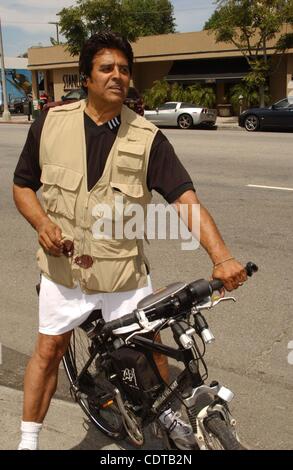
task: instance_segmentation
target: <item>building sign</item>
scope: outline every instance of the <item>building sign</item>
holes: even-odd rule
[[[81,88],[81,84],[79,74],[65,74],[63,75],[64,91],[70,91],[76,89]]]

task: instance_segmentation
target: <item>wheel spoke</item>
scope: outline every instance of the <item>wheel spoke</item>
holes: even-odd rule
[[[101,431],[112,438],[120,438],[125,436],[125,432],[121,415],[115,404],[103,409],[98,405],[98,395],[95,400],[96,389],[95,384],[96,377],[103,376],[103,371],[96,370],[96,359],[94,359],[87,371],[80,380],[80,389],[75,390],[76,397],[79,404],[83,410],[91,420],[98,428]],[[89,349],[91,343],[85,332],[78,327],[73,334],[70,343],[69,348],[64,357],[64,363],[66,372],[71,385],[78,385],[78,376],[88,360],[90,356]],[[102,381],[99,385],[99,389],[103,390]],[[105,394],[108,392],[105,389]]]
[[[179,127],[183,129],[187,129],[191,127],[192,123],[191,117],[188,115],[184,115],[183,113],[183,115],[179,117],[178,121]]]
[[[249,131],[253,131],[257,130],[258,126],[258,118],[255,116],[248,116],[245,121],[245,128]]]

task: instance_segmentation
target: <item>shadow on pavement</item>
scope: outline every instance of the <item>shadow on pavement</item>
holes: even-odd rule
[[[2,345],[2,364],[0,364],[0,385],[12,388],[18,390],[23,390],[23,380],[26,367],[29,360],[30,356],[27,355]],[[70,396],[68,381],[64,370],[60,368],[59,372],[58,387],[56,392],[54,398],[63,400],[72,401],[71,394]]]
[[[114,440],[109,438],[98,430],[92,422],[85,416],[83,425],[87,432],[87,433],[83,440],[76,446],[70,450],[107,450],[113,449],[136,450],[140,449],[145,450],[160,450],[164,449],[163,444],[163,440],[155,436],[154,435],[150,425],[144,431],[145,442],[143,446],[140,447],[131,445],[127,438],[124,440]],[[172,381],[177,376],[181,369],[170,365],[170,375]],[[176,410],[179,406],[179,402],[175,404]]]

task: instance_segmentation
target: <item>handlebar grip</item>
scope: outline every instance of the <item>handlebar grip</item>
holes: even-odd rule
[[[247,276],[251,277],[252,275],[258,271],[258,267],[255,263],[251,262],[248,262],[245,267],[245,268],[247,275]],[[211,285],[212,292],[221,290],[224,286],[222,281],[219,279],[215,279],[210,282],[210,287]]]
[[[107,336],[110,335],[112,331],[121,327],[127,326],[133,323],[137,322],[136,311],[133,311],[133,312],[122,317],[111,321],[106,323],[103,327],[101,332]]]
[[[248,276],[250,277],[255,273],[257,272],[259,268],[258,267],[255,263],[251,262],[248,262],[246,265],[245,269]]]
[[[215,279],[211,281],[210,284],[212,292],[216,291],[220,291],[224,286],[223,282],[219,279]]]

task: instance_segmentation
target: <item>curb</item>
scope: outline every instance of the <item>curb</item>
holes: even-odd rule
[[[227,124],[227,125],[220,124],[219,126],[217,123],[217,129],[226,130],[239,130],[243,131],[245,129],[241,127],[240,126],[236,125],[235,126]]]
[[[215,125],[218,131],[218,129],[225,130],[245,130],[239,126],[239,125],[235,123],[236,124],[230,123],[232,124],[219,123]],[[26,125],[30,125],[34,122],[33,120],[27,121],[29,120],[21,120],[17,121],[17,120],[4,121],[0,119],[0,124],[6,124],[17,125],[17,124],[21,125],[26,124]]]
[[[27,121],[29,120],[23,121],[15,121],[17,120],[4,121],[0,119],[0,124],[15,124],[13,125],[18,124],[32,124],[33,121]]]

